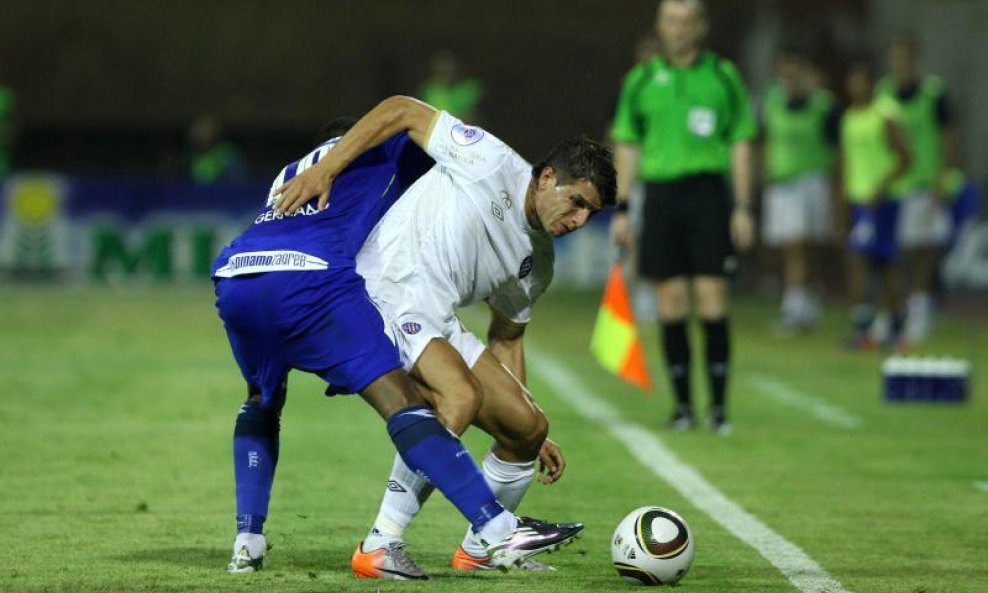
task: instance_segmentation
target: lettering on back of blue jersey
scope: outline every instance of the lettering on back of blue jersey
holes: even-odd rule
[[[295,212],[290,214],[276,212],[272,209],[267,209],[255,218],[254,224],[260,224],[266,222],[299,216],[309,216],[320,212],[316,205],[310,202]]]

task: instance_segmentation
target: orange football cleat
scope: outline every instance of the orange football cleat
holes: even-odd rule
[[[369,551],[363,551],[363,541],[357,547],[351,559],[351,567],[354,574],[357,578],[364,578],[402,580],[428,580],[428,575],[421,570],[406,552],[404,542],[394,541],[384,547]]]

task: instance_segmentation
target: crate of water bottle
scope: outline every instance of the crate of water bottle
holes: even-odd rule
[[[927,402],[963,402],[968,398],[970,379],[970,363],[965,360],[945,358],[893,356],[885,360],[882,365],[884,397],[887,401],[896,402],[920,401]]]

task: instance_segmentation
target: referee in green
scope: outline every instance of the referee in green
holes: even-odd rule
[[[675,431],[694,427],[690,379],[691,356],[687,327],[692,298],[705,335],[705,356],[712,400],[709,415],[710,427],[723,436],[730,433],[725,406],[730,357],[728,278],[736,268],[735,250],[749,249],[754,239],[754,224],[750,210],[752,193],[751,153],[756,130],[745,87],[734,64],[701,47],[708,28],[704,4],[699,0],[661,0],[655,25],[664,50],[651,61],[635,66],[625,77],[612,129],[618,177],[618,208],[611,224],[611,237],[621,248],[631,248],[626,199],[638,178],[645,184],[643,217],[638,245],[638,273],[654,284],[659,301],[662,345],[677,404],[668,426]]]

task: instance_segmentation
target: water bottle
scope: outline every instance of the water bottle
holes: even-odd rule
[[[922,357],[916,361],[915,365],[916,373],[916,398],[920,401],[933,401],[935,393],[935,379],[936,365],[935,361],[927,357]]]
[[[904,378],[902,370],[902,358],[894,356],[883,361],[882,368],[883,384],[885,399],[892,402],[901,401],[903,398],[903,382]]]
[[[956,375],[957,386],[954,401],[966,401],[968,397],[970,386],[970,361],[962,360],[957,362]]]
[[[946,358],[936,358],[931,361],[931,387],[930,400],[937,402],[948,401],[951,376],[952,373],[950,360]]]
[[[920,398],[919,360],[911,357],[903,358],[901,365],[902,379],[902,401],[918,401]]]

